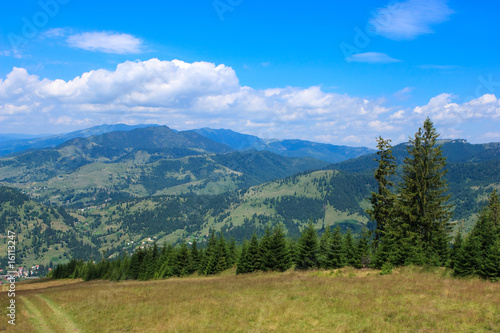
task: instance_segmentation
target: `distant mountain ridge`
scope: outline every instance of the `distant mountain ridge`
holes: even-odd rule
[[[193,131],[217,142],[223,143],[237,150],[243,150],[254,149],[259,151],[266,150],[283,156],[294,157],[310,157],[331,163],[335,163],[354,158],[375,152],[373,149],[362,147],[356,147],[340,146],[295,139],[287,139],[283,140],[271,139],[262,139],[256,136],[238,133],[227,129],[219,129],[201,128]]]
[[[165,126],[158,126],[134,129],[129,131],[116,131],[83,138],[74,138],[54,148],[36,149],[14,153],[0,158],[0,182],[25,189],[31,194],[35,193],[39,200],[84,206],[111,198],[115,200],[122,198],[163,194],[199,193],[215,194],[256,185],[272,180],[286,177],[299,172],[322,169],[329,163],[308,157],[286,157],[271,152],[253,150],[237,151],[224,144],[213,141],[193,131],[177,132]],[[41,187],[48,190],[41,193],[35,191]]]
[[[447,163],[477,163],[500,160],[500,143],[472,144],[462,139],[456,139],[454,140],[439,140],[443,151],[443,155],[447,158]],[[377,154],[368,154],[353,159],[344,161],[330,165],[326,168],[336,169],[351,172],[371,172],[377,167],[377,163],[374,159],[376,158]],[[393,147],[393,155],[396,159],[399,166],[403,163],[404,158],[408,156],[407,147],[408,143],[402,143]]]
[[[158,125],[131,125],[119,124],[111,125],[106,124],[64,134],[44,136],[39,136],[35,135],[31,136],[24,134],[0,135],[0,156],[2,156],[21,151],[31,149],[50,148],[55,147],[65,142],[75,138],[86,138],[94,135],[98,135],[115,131],[129,131],[140,128],[155,126],[160,126]]]

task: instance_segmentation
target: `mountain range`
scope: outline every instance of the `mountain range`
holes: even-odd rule
[[[254,232],[262,233],[266,224],[283,223],[291,236],[297,235],[310,220],[320,229],[332,224],[358,231],[371,224],[364,210],[369,207],[369,193],[377,188],[372,172],[377,167],[376,155],[366,148],[337,147],[298,140],[267,140],[227,130],[212,130],[176,131],[164,126],[145,126],[69,139],[53,147],[34,148],[9,154],[0,158],[0,224],[0,229],[17,231],[19,243],[19,261],[29,264],[62,262],[71,257],[87,258],[99,256],[103,250],[108,256],[118,255],[122,250],[133,251],[135,246],[155,240],[174,242],[196,238],[202,243],[210,230],[220,230],[228,237],[234,237],[240,242]],[[467,232],[476,221],[477,215],[492,188],[500,189],[500,143],[471,144],[463,140],[441,140],[442,150],[448,161],[447,176],[456,226]],[[400,166],[407,155],[407,143],[393,147],[393,153]],[[332,156],[325,158],[329,154],[343,155],[338,163],[330,163]],[[322,159],[310,157],[320,155]]]
[[[217,129],[204,128],[192,130],[194,132],[215,142],[226,145],[237,151],[252,150],[260,151],[265,150],[284,156],[293,157],[310,157],[331,163],[335,163],[366,154],[374,152],[372,149],[361,147],[350,147],[319,143],[302,140],[290,140],[262,139],[255,136],[239,133],[226,129]],[[158,127],[161,125],[133,125],[117,124],[115,125],[101,125],[86,129],[65,134],[46,136],[31,138],[26,134],[22,134],[0,135],[0,156],[4,156],[13,153],[31,149],[52,148],[72,139],[79,138],[85,138],[102,135],[111,132],[122,131],[122,132],[149,127]],[[186,133],[191,131],[184,131]]]

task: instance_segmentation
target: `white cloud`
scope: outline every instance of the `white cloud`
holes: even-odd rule
[[[68,28],[53,28],[48,30],[47,30],[42,33],[41,32],[41,37],[44,38],[57,38],[64,37],[71,33],[72,30]]]
[[[86,33],[75,34],[68,37],[67,42],[69,46],[95,52],[100,52],[118,54],[134,54],[142,52],[142,40],[129,34],[109,32],[84,32]]]
[[[456,97],[451,94],[443,93],[431,99],[427,105],[421,106],[414,108],[413,112],[417,114],[425,115],[443,123],[454,123],[467,121],[473,119],[477,120],[486,118],[493,119],[500,119],[500,102],[494,94],[486,94],[482,96],[465,103],[459,104],[451,102]]]
[[[325,92],[318,86],[303,88],[293,87],[258,89],[240,85],[237,75],[231,67],[205,62],[187,63],[179,60],[165,61],[151,59],[147,61],[127,61],[118,65],[114,70],[96,69],[67,80],[42,78],[29,74],[25,68],[15,68],[4,78],[0,79],[0,116],[2,120],[2,131],[13,132],[39,131],[62,132],[105,123],[153,123],[164,124],[180,130],[201,127],[227,128],[265,138],[295,138],[341,144],[347,143],[374,147],[376,136],[382,135],[395,140],[413,134],[427,116],[440,125],[444,133],[455,133],[450,130],[461,123],[483,120],[493,126],[500,118],[500,103],[495,95],[485,95],[462,104],[453,103],[455,96],[448,94],[441,94],[431,99],[427,104],[410,109],[386,106],[384,98],[368,99],[345,94]]]
[[[405,117],[405,112],[404,110],[400,110],[396,112],[390,116],[389,117],[390,119],[399,120],[404,119]]]
[[[361,53],[355,54],[345,59],[349,62],[374,63],[390,63],[401,62],[401,60],[396,59],[384,53],[376,52],[367,52],[365,53]]]
[[[376,121],[370,121],[368,124],[368,126],[374,129],[379,132],[385,132],[394,130],[394,126],[393,126],[387,122],[385,122],[378,120],[374,120]]]
[[[350,135],[341,140],[343,141],[341,142],[349,143],[353,143],[358,144],[362,142],[361,138],[357,136],[353,135]]]
[[[409,0],[405,1],[392,3],[383,8],[377,9],[368,23],[373,27],[376,34],[395,40],[410,40],[424,34],[433,33],[432,26],[448,20],[453,11],[447,4],[445,0]]]
[[[488,132],[483,135],[483,137],[487,140],[500,140],[500,132]]]
[[[394,97],[400,100],[407,100],[410,96],[411,92],[415,89],[412,87],[405,87],[399,91],[395,93],[394,92]]]

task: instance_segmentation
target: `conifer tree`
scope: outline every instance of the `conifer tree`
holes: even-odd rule
[[[190,253],[192,268],[191,266],[191,271],[194,272],[198,271],[200,266],[200,252],[198,248],[197,240],[195,239],[194,239],[191,245]]]
[[[191,268],[192,266],[191,259],[188,247],[186,243],[187,242],[182,242],[178,249],[176,251],[174,273],[175,275],[180,276],[188,275],[192,273]]]
[[[318,261],[321,268],[329,269],[330,268],[328,258],[332,258],[331,251],[331,236],[330,227],[325,228],[325,232],[321,235],[320,239],[319,248]]]
[[[461,255],[461,251],[463,250],[463,239],[462,232],[458,231],[454,239],[450,256],[450,262],[449,267],[453,269],[454,268],[455,268],[458,261]]]
[[[248,248],[246,261],[248,266],[247,272],[252,272],[256,271],[260,269],[261,260],[260,257],[259,242],[257,236],[254,232],[250,241]]]
[[[342,236],[340,226],[337,226],[332,234],[331,249],[331,256],[332,257],[328,258],[329,263],[329,267],[334,268],[340,268],[345,266],[346,254],[344,240]]]
[[[244,241],[241,249],[241,253],[237,263],[237,268],[236,273],[239,274],[244,274],[249,272],[248,261],[248,253],[247,255],[249,244],[248,246],[248,241]]]
[[[411,261],[417,263],[425,256],[435,258],[439,261],[444,261],[447,252],[448,222],[451,215],[450,208],[447,202],[450,196],[446,194],[448,185],[445,178],[446,170],[446,159],[443,155],[441,148],[437,142],[439,135],[436,131],[431,121],[428,117],[408,146],[409,157],[405,158],[403,168],[403,181],[400,185],[398,201],[398,221],[402,233],[400,237],[410,244],[410,252],[405,254],[406,258],[405,262]]]
[[[169,277],[174,275],[175,259],[175,249],[170,243],[162,248],[161,255],[159,260],[161,263],[159,270],[155,273],[155,278],[162,278]]]
[[[370,232],[368,229],[364,228],[358,241],[356,247],[356,255],[354,265],[354,267],[359,268],[367,267],[371,264],[370,251]]]
[[[346,234],[344,237],[345,260],[345,264],[350,265],[348,266],[356,267],[356,252],[355,243],[354,243],[350,228],[349,227]]]
[[[483,209],[476,224],[467,237],[464,242],[463,249],[459,254],[454,269],[455,274],[459,276],[474,275],[478,275],[484,278],[495,279],[496,270],[495,266],[498,256],[498,244],[500,237],[500,228],[497,223],[497,214],[500,203],[497,193],[494,191],[490,194],[488,206]]]
[[[488,206],[488,217],[492,224],[492,228],[498,232],[500,231],[500,200],[498,194],[496,190],[492,190],[494,191],[490,194]]]
[[[237,253],[236,242],[234,238],[233,237],[227,245],[227,253],[228,257],[227,258],[227,262],[228,268],[233,267],[236,263]]]
[[[291,260],[289,250],[287,244],[284,230],[282,225],[278,224],[274,229],[270,244],[270,249],[272,254],[273,262],[274,262],[271,268],[273,270],[281,271],[285,271],[291,267]]]
[[[229,255],[228,245],[222,233],[220,233],[218,238],[217,241],[217,245],[216,258],[217,264],[215,269],[215,273],[218,273],[230,268],[228,261]]]
[[[392,191],[392,189],[395,185],[392,180],[393,177],[396,173],[396,159],[393,157],[392,152],[391,140],[385,140],[381,137],[377,138],[378,158],[374,160],[378,162],[378,167],[375,172],[375,178],[378,184],[378,192],[372,192],[370,200],[372,207],[366,211],[372,220],[376,222],[375,237],[376,246],[378,241],[382,237],[389,224],[392,220],[394,213],[394,205],[396,200],[396,196]]]
[[[272,251],[271,250],[271,230],[269,226],[266,226],[264,233],[264,235],[260,241],[259,246],[259,253],[260,265],[259,270],[265,271],[272,270],[272,268],[275,264]]]
[[[317,268],[319,265],[317,257],[318,255],[318,243],[317,234],[311,220],[307,227],[302,231],[301,236],[298,242],[297,247],[297,251],[296,268],[304,270],[311,268]]]
[[[493,243],[486,249],[479,272],[480,276],[486,279],[493,281],[500,281],[500,238],[497,236]]]
[[[145,273],[145,279],[150,279],[154,278],[155,272],[156,272],[158,268],[159,256],[159,251],[158,246],[156,242],[154,242],[153,246],[149,249],[147,250],[151,252],[150,257],[149,263],[147,265]]]
[[[203,274],[207,275],[214,274],[215,266],[216,262],[215,261],[217,246],[217,239],[215,235],[215,231],[212,230],[208,237],[206,249],[205,248],[204,255]]]
[[[129,278],[132,279],[138,279],[140,274],[142,260],[144,256],[145,255],[143,250],[139,248],[133,253],[129,270]]]

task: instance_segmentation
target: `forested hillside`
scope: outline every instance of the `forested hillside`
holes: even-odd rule
[[[106,257],[115,257],[125,250],[132,251],[139,246],[164,241],[172,243],[197,239],[202,247],[213,230],[221,231],[224,237],[241,242],[255,234],[262,237],[266,227],[282,224],[288,237],[298,237],[310,220],[318,231],[337,226],[344,232],[360,233],[363,227],[374,228],[375,224],[367,213],[371,193],[378,189],[373,173],[377,166],[376,155],[368,155],[334,165],[310,158],[293,158],[256,150],[234,151],[229,147],[212,141],[193,132],[176,132],[164,127],[153,127],[124,132],[116,132],[71,140],[53,149],[37,150],[20,153],[0,159],[0,175],[3,184],[12,188],[2,187],[5,199],[0,207],[1,225],[4,230],[17,230],[22,244],[19,260],[23,262],[48,264],[72,257],[85,259],[104,253]],[[440,140],[439,144],[447,161],[445,176],[448,182],[454,235],[459,229],[468,234],[477,221],[477,214],[485,205],[492,190],[500,187],[499,144],[472,145],[462,140]],[[392,148],[396,164],[401,166],[408,155],[406,143]],[[403,180],[400,166],[393,179],[395,185]]]

